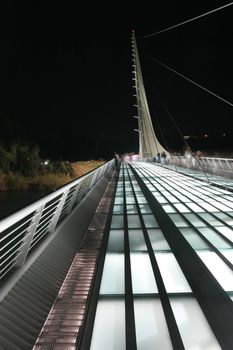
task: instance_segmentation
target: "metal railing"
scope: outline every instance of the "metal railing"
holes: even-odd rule
[[[111,161],[60,188],[13,214],[0,221],[0,280],[9,273],[15,269],[23,266],[27,258],[34,248],[39,245],[43,238],[53,233],[62,220],[69,215],[72,211],[105,174],[109,173],[113,168],[113,161]]]
[[[216,175],[224,176],[229,178],[233,178],[233,159],[229,158],[225,158],[205,157],[200,157],[194,156],[190,155],[184,156],[169,156],[167,160],[169,164],[173,164],[181,167],[199,170],[203,170],[208,173],[210,173]]]

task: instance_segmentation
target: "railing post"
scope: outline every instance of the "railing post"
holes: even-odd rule
[[[230,165],[227,158],[226,161],[224,162],[226,162],[229,169],[230,171],[231,169]]]
[[[77,194],[80,186],[80,182],[77,186],[76,184],[76,188],[72,194],[71,198],[67,207],[67,214],[69,214],[72,210]]]
[[[90,182],[89,189],[90,190],[94,185],[97,177],[98,171],[96,171],[93,176]]]
[[[55,229],[58,221],[66,199],[69,192],[69,189],[66,189],[63,194],[59,202],[56,210],[50,223],[48,227],[48,231],[53,232]]]
[[[37,226],[41,217],[44,207],[44,205],[43,205],[37,209],[34,215],[31,223],[29,227],[25,236],[25,238],[20,248],[19,249],[21,252],[17,258],[16,267],[22,267],[24,264],[27,257],[30,246],[34,235],[36,231]]]

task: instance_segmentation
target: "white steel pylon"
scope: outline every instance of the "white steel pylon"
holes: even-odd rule
[[[137,103],[133,106],[137,107],[137,114],[136,118],[138,119],[138,129],[134,129],[139,133],[139,154],[140,158],[151,158],[155,157],[157,153],[167,152],[162,145],[161,145],[156,137],[152,123],[148,105],[142,76],[139,58],[136,41],[135,34],[133,30],[132,37],[133,73],[133,86],[135,89],[136,94],[135,95]]]

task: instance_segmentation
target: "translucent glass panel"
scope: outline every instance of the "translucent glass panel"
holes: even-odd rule
[[[180,231],[191,246],[194,250],[201,249],[208,249],[210,248],[207,244],[193,229],[189,228],[181,228]]]
[[[105,259],[104,267],[103,272],[100,290],[100,294],[123,294],[125,290],[124,275],[124,254],[120,253],[107,253]]]
[[[216,227],[217,230],[221,233],[227,238],[231,241],[233,242],[233,229],[231,229],[227,227]]]
[[[137,195],[137,200],[139,204],[144,204],[145,203],[146,205],[147,201],[145,197],[141,195]]]
[[[190,199],[182,195],[181,195],[178,191],[176,195],[180,201],[185,202],[185,203],[190,202]]]
[[[123,204],[123,197],[115,197],[114,204]]]
[[[180,203],[175,204],[177,203],[174,204],[174,205],[178,211],[182,213],[186,213],[190,212],[190,209],[189,209],[184,205]]]
[[[229,225],[233,225],[233,218],[230,216],[224,213],[215,213],[215,214],[218,218],[222,220]]]
[[[128,222],[128,228],[140,228],[141,226],[140,220],[138,215],[129,215],[127,216]]]
[[[120,349],[122,350],[126,349],[125,338],[125,304],[124,300],[114,299],[109,300],[99,300],[96,313],[90,350],[101,350],[105,349],[112,350]]]
[[[143,217],[144,223],[146,227],[146,228],[159,227],[159,226],[156,220],[153,215],[147,214],[148,215],[144,214]]]
[[[186,214],[184,214],[184,215],[190,223],[196,227],[206,226],[206,225],[197,215],[190,213]]]
[[[198,204],[192,203],[186,203],[187,206],[193,211],[198,213],[203,212],[204,212],[204,209],[197,205]],[[190,195],[189,197],[191,199],[192,199]]]
[[[127,204],[127,213],[130,214],[136,214],[137,212],[137,208],[136,204]]]
[[[123,194],[123,187],[119,188],[116,190],[116,196],[122,196]]]
[[[199,305],[195,299],[191,297],[171,297],[170,300],[171,304],[180,333],[184,344],[185,350],[220,350],[221,348],[218,343]]]
[[[151,243],[152,247],[154,251],[159,250],[170,250],[170,247],[167,242],[161,230],[159,229],[149,229],[147,230]]]
[[[222,250],[221,252],[233,265],[233,249],[228,249],[226,250]]]
[[[166,195],[167,200],[171,203],[177,203],[179,200],[173,196],[172,197],[169,193],[169,195]]]
[[[188,227],[188,225],[182,217],[181,215],[177,214],[169,214],[169,216],[174,223],[177,227]]]
[[[165,252],[163,253],[155,253],[155,255],[165,286],[167,292],[170,293],[191,292],[191,289],[176,259],[173,254],[174,253],[169,252],[169,253]]]
[[[221,201],[228,207],[227,211],[232,210],[233,206],[233,205],[232,201],[228,201],[224,200],[225,201]]]
[[[120,229],[123,228],[123,215],[112,215],[111,229],[112,228]]]
[[[208,251],[201,251],[203,252],[198,252],[198,254],[202,260],[217,280],[223,288],[227,291],[233,291],[233,272],[223,261],[216,253]]]
[[[113,210],[113,214],[123,214],[124,207],[122,206],[124,205],[114,205]]]
[[[151,213],[151,210],[148,204],[140,204],[140,209],[141,213]]]
[[[215,226],[220,226],[223,224],[218,220],[217,220],[215,216],[208,213],[200,213],[200,216],[210,224],[210,225]]]
[[[131,188],[130,189],[126,189],[125,194],[126,192],[126,197],[129,196],[133,196],[133,192]]]
[[[233,201],[233,196],[228,194],[230,193],[229,192],[224,190],[220,190],[220,192],[225,193],[225,195],[222,194],[222,197],[228,200]]]
[[[176,210],[170,205],[164,205],[162,206],[166,213],[176,213]]]
[[[151,350],[158,349],[171,350],[173,349],[170,338],[166,322],[160,300],[151,298],[147,299],[143,299],[135,299],[134,302],[135,320],[136,330],[137,350]]]
[[[216,208],[207,203],[203,202],[201,202],[200,205],[201,206],[206,210],[210,212],[217,212],[220,210]],[[209,199],[208,197],[207,200]]]
[[[108,243],[107,250],[109,252],[123,252],[124,250],[124,230],[110,230]]]
[[[153,190],[157,191],[156,190],[153,185],[148,184],[150,185],[147,186],[150,191],[155,191]]]
[[[167,203],[168,202],[163,196],[159,196],[157,193],[156,195],[154,195],[156,199],[160,204]]]
[[[217,248],[229,248],[231,247],[230,244],[226,243],[223,238],[220,237],[215,231],[211,229],[206,227],[207,228],[200,228],[198,229],[213,245]]]
[[[222,211],[230,211],[231,209],[225,205],[221,203],[220,203],[217,201],[210,201],[210,203]]]
[[[146,244],[144,239],[143,232],[142,230],[129,230],[129,238],[130,250],[133,251],[143,251],[147,250]]]
[[[147,253],[130,253],[131,269],[132,279],[133,293],[135,294],[156,293],[158,292],[157,286],[155,280],[149,257]]]
[[[135,201],[134,196],[126,196],[126,201],[127,205],[130,204],[135,204]]]

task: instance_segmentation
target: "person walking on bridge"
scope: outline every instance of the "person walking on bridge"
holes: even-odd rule
[[[119,154],[116,152],[114,152],[115,167],[118,172],[120,169],[121,162]]]
[[[163,151],[161,154],[161,164],[164,165],[166,164],[166,153]]]

